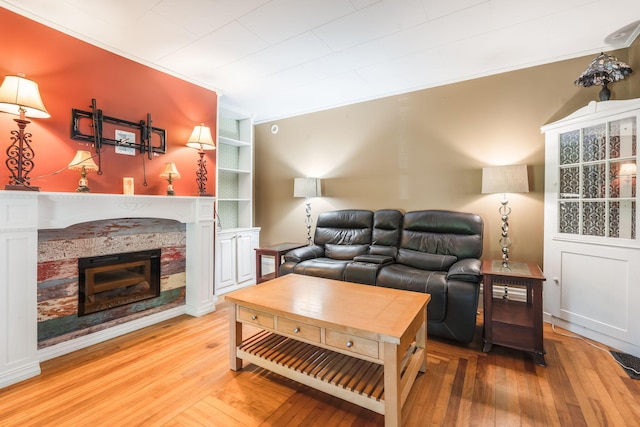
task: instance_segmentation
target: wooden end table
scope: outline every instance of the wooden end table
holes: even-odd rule
[[[302,247],[307,246],[305,243],[291,243],[287,242],[264,247],[256,248],[256,283],[261,283],[272,279],[279,276],[279,267],[281,263],[281,256],[291,250]],[[274,273],[264,275],[262,272],[262,256],[270,256],[275,258],[275,269]]]
[[[543,323],[542,312],[543,308],[542,289],[542,282],[546,280],[538,265],[530,262],[509,262],[507,267],[503,266],[502,261],[494,260],[484,260],[482,264],[484,315],[484,352],[490,351],[493,344],[504,346],[526,351],[531,353],[535,363],[541,366],[545,366],[543,338]],[[507,298],[493,298],[493,286],[510,286],[526,288],[526,302],[517,301]]]

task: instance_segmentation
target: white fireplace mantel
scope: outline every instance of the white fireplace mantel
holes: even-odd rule
[[[199,316],[215,310],[216,298],[214,294],[214,198],[99,194],[57,193],[0,190],[0,388],[39,374],[41,361],[59,354],[38,352],[37,345],[37,269],[38,230],[63,228],[75,224],[98,220],[124,218],[159,218],[175,220],[186,224],[186,305],[170,312],[171,317],[185,313],[195,316]],[[166,319],[168,314],[159,313],[129,323],[124,328],[111,328],[97,338],[91,336],[78,338],[62,350],[62,354]]]

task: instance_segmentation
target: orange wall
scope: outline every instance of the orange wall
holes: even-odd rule
[[[167,153],[150,159],[138,153],[134,156],[115,154],[114,146],[104,145],[102,159],[103,175],[89,174],[91,192],[122,194],[122,176],[135,177],[135,194],[165,194],[167,182],[159,177],[165,162],[175,162],[183,178],[173,183],[177,195],[193,195],[197,193],[195,174],[198,156],[197,151],[184,146],[195,124],[205,123],[215,136],[217,110],[217,93],[132,61],[0,8],[0,77],[22,73],[38,83],[44,104],[51,115],[50,119],[33,119],[26,129],[32,134],[35,167],[30,174],[31,185],[41,187],[41,191],[74,192],[77,185],[80,173],[65,169],[78,149],[95,150],[90,145],[70,138],[71,108],[91,111],[91,99],[95,98],[104,115],[134,122],[146,120],[147,112],[151,114],[153,126],[167,130]],[[0,112],[0,144],[2,163],[0,167],[0,189],[9,181],[10,173],[4,164],[6,147],[10,145],[10,131],[17,128],[12,115]],[[207,189],[209,193],[215,192],[215,151],[207,151],[206,155],[208,174]],[[105,126],[111,133],[103,136],[114,139],[112,126]],[[145,168],[148,186],[143,186]],[[125,127],[117,127],[126,131],[133,131]]]

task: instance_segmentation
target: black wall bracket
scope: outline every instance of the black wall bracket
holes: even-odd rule
[[[105,144],[114,146],[133,147],[142,154],[147,153],[149,159],[151,160],[154,153],[162,154],[166,154],[166,130],[152,126],[151,114],[148,112],[146,120],[142,120],[135,122],[103,115],[102,110],[97,108],[96,100],[92,98],[91,111],[85,111],[77,109],[72,109],[71,133],[71,139],[93,143],[98,157],[98,165],[101,172],[100,158],[102,146]],[[138,142],[108,138],[103,135],[103,131],[105,124],[115,126],[123,126],[138,132],[139,137]],[[93,132],[89,133],[91,128],[93,128]]]

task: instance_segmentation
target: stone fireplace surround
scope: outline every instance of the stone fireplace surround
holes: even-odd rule
[[[216,297],[214,293],[214,197],[199,197],[58,193],[19,191],[0,191],[0,388],[39,374],[41,362],[127,333],[185,313],[194,316],[200,316],[215,310]],[[154,314],[98,332],[58,344],[41,350],[37,350],[37,294],[38,230],[63,228],[83,222],[119,218],[159,218],[175,220],[186,224],[186,305]]]

